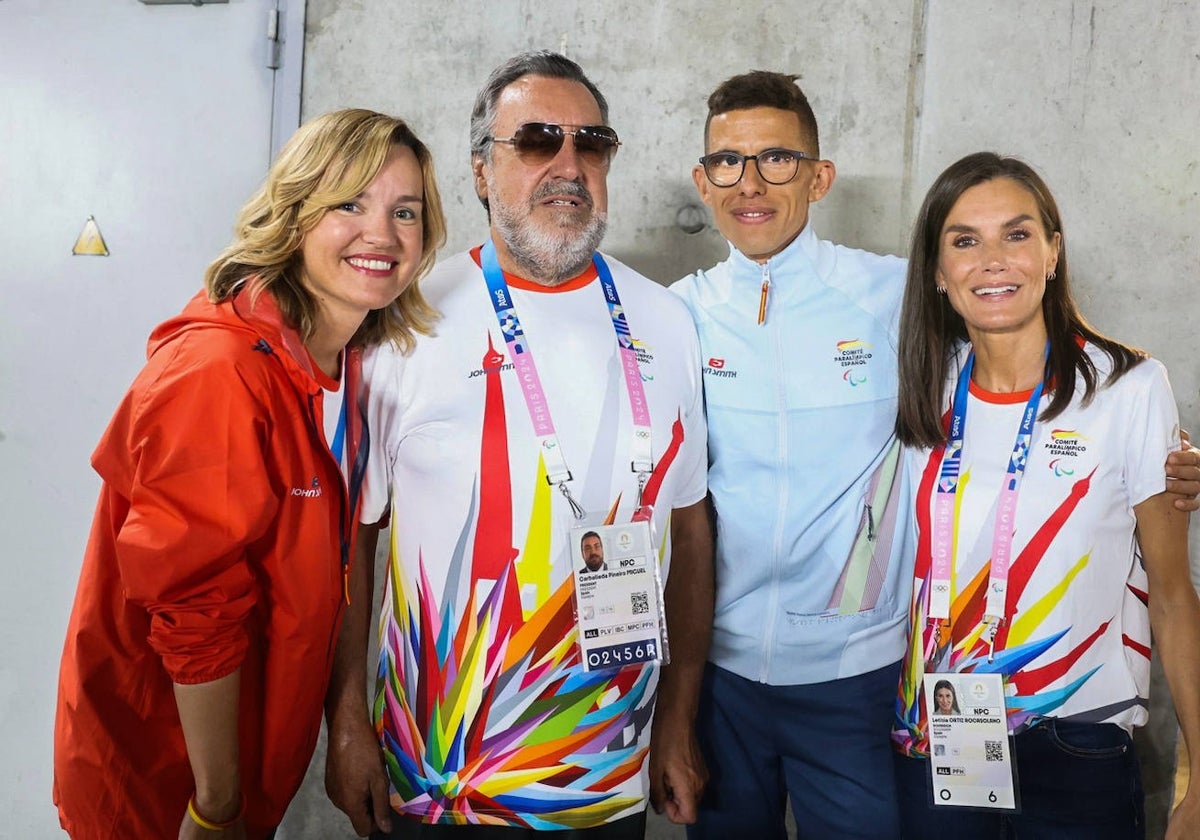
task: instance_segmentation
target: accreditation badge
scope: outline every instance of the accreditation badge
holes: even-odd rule
[[[616,525],[579,526],[571,529],[570,540],[572,551],[578,638],[584,669],[588,671],[618,668],[627,665],[647,662],[666,663],[662,590],[649,523],[643,521]]]
[[[1018,810],[1012,747],[1008,732],[1002,677],[998,674],[933,674],[924,675],[924,700],[928,723],[932,804],[936,807],[960,807],[1014,812]]]

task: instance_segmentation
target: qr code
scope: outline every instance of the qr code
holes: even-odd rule
[[[643,592],[635,592],[631,594],[632,613],[635,615],[648,614],[650,611],[649,599],[647,593]]]
[[[1003,742],[995,740],[986,740],[984,744],[985,756],[985,761],[990,762],[998,762],[1003,761]]]

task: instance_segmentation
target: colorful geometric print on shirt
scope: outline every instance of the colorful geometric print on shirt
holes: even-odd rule
[[[410,358],[382,352],[371,361],[372,395],[387,383],[398,383],[400,404],[380,408],[374,395],[380,461],[390,465],[367,494],[365,521],[379,504],[379,481],[394,485],[391,558],[381,626],[381,659],[375,708],[393,788],[392,807],[428,822],[507,825],[551,829],[597,825],[635,813],[645,805],[644,769],[657,667],[584,672],[578,654],[570,564],[579,558],[565,540],[571,514],[559,491],[548,483],[523,399],[476,264],[463,254],[444,262],[424,284],[424,292],[443,314],[437,342],[421,343]],[[513,285],[513,294],[573,476],[572,494],[609,523],[631,520],[638,481],[629,468],[629,407],[608,311],[595,282],[563,292],[532,292]],[[654,471],[646,485],[664,573],[669,569],[669,510],[704,498],[704,458],[698,355],[687,312],[670,294],[610,260],[634,334],[653,425]]]
[[[999,625],[990,660],[984,620],[997,499],[1011,453],[1010,445],[1029,394],[990,394],[972,384],[954,521],[950,619],[945,625],[928,621],[932,558],[932,525],[938,476],[945,448],[908,452],[909,467],[919,479],[916,507],[918,546],[910,621],[910,634],[899,689],[893,739],[898,752],[925,756],[928,744],[920,684],[924,673],[1000,673],[1004,679],[1010,732],[1020,732],[1041,716],[1117,724],[1129,729],[1145,722],[1148,697],[1150,639],[1146,578],[1134,537],[1134,506],[1165,489],[1163,463],[1179,439],[1175,404],[1162,366],[1150,359],[1100,390],[1089,406],[1082,406],[1078,394],[1064,413],[1036,427],[1017,506],[1004,622]],[[1087,346],[1103,382],[1110,368],[1107,356]]]

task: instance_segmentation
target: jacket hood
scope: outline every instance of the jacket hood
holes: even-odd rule
[[[178,339],[194,330],[215,328],[244,331],[252,344],[260,340],[265,341],[272,351],[278,352],[315,382],[322,381],[298,332],[287,325],[272,295],[264,289],[256,294],[254,288],[243,288],[232,297],[219,303],[212,303],[204,290],[199,291],[188,303],[180,313],[157,326],[150,334],[147,345],[147,359],[151,358]]]

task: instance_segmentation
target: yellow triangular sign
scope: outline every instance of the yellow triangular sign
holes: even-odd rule
[[[73,248],[73,255],[84,255],[109,256],[109,251],[93,216],[89,217]]]

